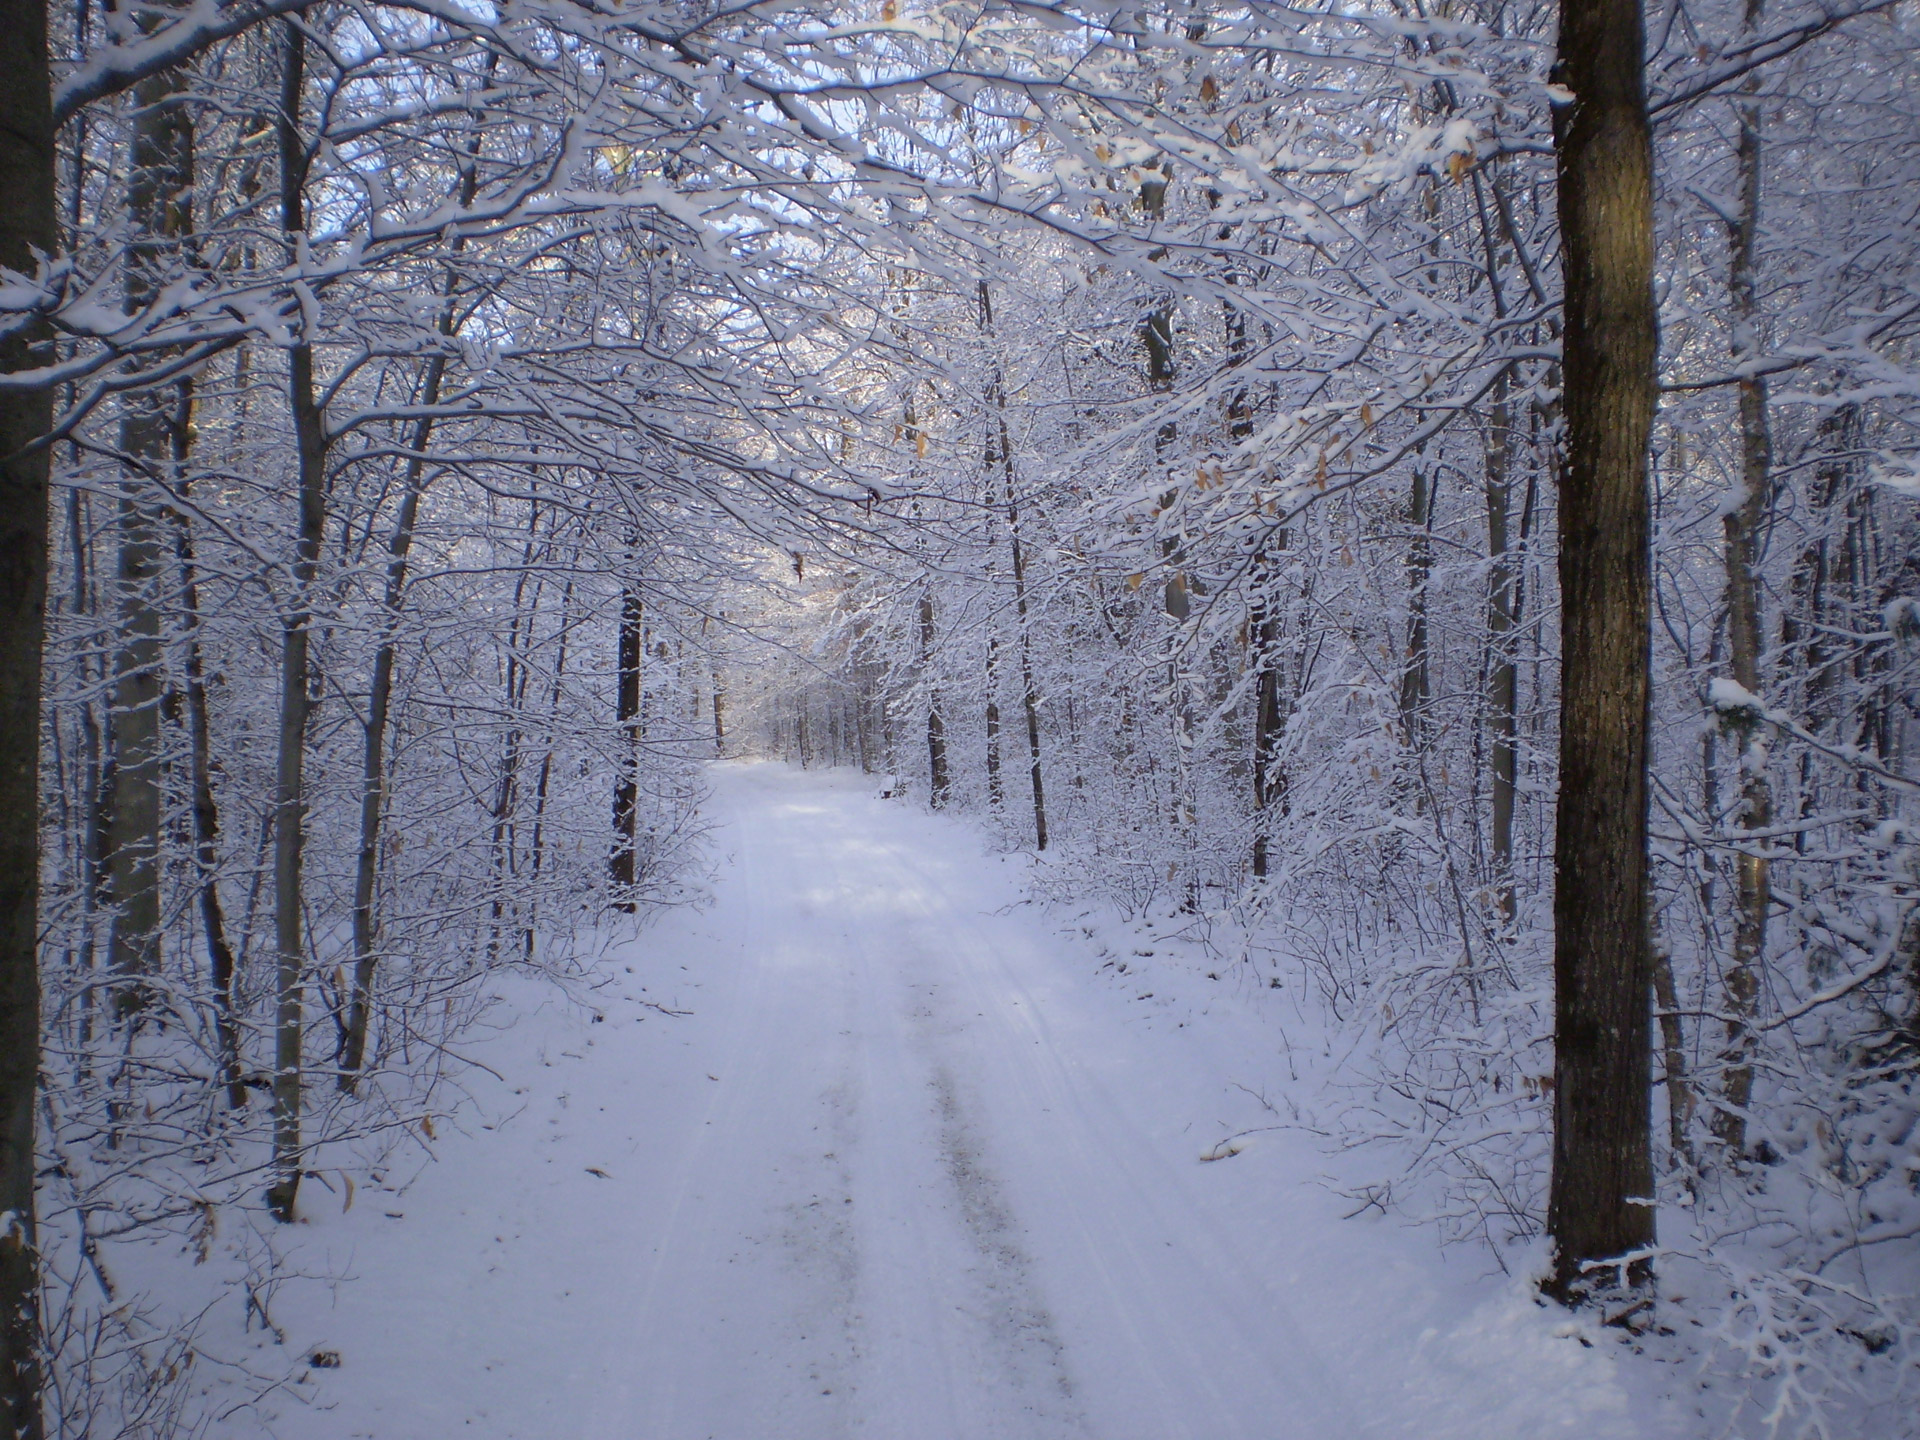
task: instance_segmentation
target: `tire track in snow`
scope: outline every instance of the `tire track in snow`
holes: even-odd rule
[[[1073,1407],[1075,1388],[1065,1364],[1065,1350],[1052,1318],[1036,1289],[1032,1262],[1021,1244],[1021,1232],[1009,1210],[1001,1182],[985,1167],[978,1138],[963,1113],[956,1083],[945,1067],[935,1070],[930,1086],[941,1123],[942,1155],[969,1241],[981,1261],[977,1279],[984,1303],[982,1318],[1002,1357],[1009,1386],[1033,1413],[1067,1422],[1076,1430],[1084,1430],[1084,1421]]]
[[[1189,1194],[1190,1179],[1140,1133],[1139,1125],[1076,1053],[1085,1036],[1056,1034],[1047,1013],[1061,997],[1037,992],[1036,937],[1021,919],[929,906],[916,938],[942,958],[948,1047],[963,1054],[990,1111],[981,1121],[999,1139],[1009,1183],[1043,1224],[1046,1271],[1079,1301],[1080,1325],[1067,1334],[1093,1346],[1103,1384],[1093,1428],[1108,1436],[1163,1440],[1276,1440],[1280,1437],[1365,1436],[1371,1429],[1327,1383],[1314,1341],[1236,1260],[1233,1245]],[[949,862],[924,846],[894,846],[902,886],[922,895],[964,894]]]

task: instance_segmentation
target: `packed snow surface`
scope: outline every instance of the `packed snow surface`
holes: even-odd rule
[[[1023,859],[991,855],[975,830],[875,796],[871,778],[729,763],[712,770],[717,875],[712,905],[671,914],[613,957],[595,1018],[529,984],[508,993],[521,1013],[472,1054],[503,1077],[476,1081],[474,1107],[436,1131],[433,1162],[398,1193],[364,1189],[352,1207],[311,1184],[290,1263],[346,1283],[288,1287],[276,1311],[291,1353],[324,1359],[244,1424],[287,1440],[440,1440],[463,1436],[557,1440],[966,1440],[1078,1436],[1093,1440],[1530,1440],[1667,1434],[1624,1347],[1607,1337],[1589,1341],[1471,1248],[1441,1253],[1432,1235],[1340,1197],[1318,1144],[1248,1096],[1288,1077],[1278,1025],[1228,976],[1197,1003],[1157,1001],[1100,960],[1081,929],[1022,901]]]

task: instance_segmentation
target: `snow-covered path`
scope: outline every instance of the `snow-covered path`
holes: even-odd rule
[[[871,781],[731,764],[714,771],[719,874],[713,907],[672,917],[633,946],[630,995],[691,1014],[670,1018],[609,996],[599,1024],[550,1009],[495,1042],[522,1113],[509,1124],[442,1139],[444,1155],[405,1192],[311,1222],[312,1269],[344,1265],[356,1279],[292,1314],[295,1341],[339,1350],[341,1367],[315,1372],[269,1426],[276,1435],[428,1440],[457,1435],[554,1440],[985,1440],[989,1437],[1244,1440],[1651,1435],[1655,1417],[1630,1401],[1612,1350],[1552,1336],[1552,1318],[1466,1252],[1443,1264],[1430,1235],[1339,1213],[1348,1206],[1311,1181],[1321,1160],[1307,1141],[1277,1131],[1226,1162],[1200,1164],[1199,1153],[1245,1115],[1228,1080],[1272,1077],[1222,1060],[1220,1047],[1267,1045],[1257,1028],[1191,1026],[1142,1004],[1018,899],[1016,863],[987,856],[966,827],[871,797]]]

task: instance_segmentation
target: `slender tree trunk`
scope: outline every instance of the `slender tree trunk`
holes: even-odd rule
[[[424,452],[431,435],[432,418],[424,416],[416,423],[401,503],[388,544],[389,559],[383,597],[383,628],[370,679],[367,717],[365,723],[352,928],[354,962],[338,1082],[340,1090],[352,1093],[364,1064],[371,1011],[371,990],[377,963],[377,914],[378,858],[387,785],[386,747],[398,646],[398,626],[405,593],[409,557],[426,480]],[[419,402],[428,409],[438,405],[446,358],[438,353],[428,359]]]
[[[107,823],[104,731],[97,702],[89,696],[79,706],[84,832],[80,865],[81,940],[77,960],[85,987],[79,999],[77,1072],[83,1077],[90,1076],[97,988],[93,982],[99,918],[111,904],[105,888]],[[76,616],[96,616],[98,607],[84,494],[76,486],[67,492],[66,516],[73,567],[73,605]],[[95,656],[82,652],[77,667],[82,688],[96,691],[102,671]]]
[[[1640,0],[1562,0],[1556,82],[1572,94],[1554,113],[1565,292],[1564,377],[1566,451],[1561,492],[1562,696],[1555,897],[1556,1049],[1555,1130],[1548,1227],[1557,1249],[1549,1291],[1569,1301],[1608,1275],[1587,1276],[1587,1264],[1638,1252],[1652,1243],[1650,942],[1647,868],[1650,600],[1648,453],[1656,388],[1657,322],[1653,291],[1651,135],[1644,89],[1644,31]]]
[[[235,1002],[236,958],[228,937],[218,881],[220,819],[212,782],[213,763],[209,706],[200,640],[201,616],[191,532],[187,516],[175,513],[175,550],[180,574],[181,602],[187,626],[185,672],[194,837],[199,907],[207,947],[221,1075],[230,1109],[245,1109],[249,1098],[243,1080]],[[176,458],[184,466],[187,426],[184,414],[176,431],[182,453]]]
[[[1255,831],[1251,869],[1257,879],[1269,875],[1271,842],[1274,824],[1287,816],[1289,780],[1279,755],[1293,704],[1282,692],[1282,657],[1279,652],[1281,629],[1272,554],[1286,550],[1291,538],[1284,527],[1268,538],[1254,566],[1254,604],[1249,619],[1252,662],[1257,668],[1253,745],[1253,801],[1255,812]]]
[[[1500,913],[1510,925],[1517,913],[1513,868],[1513,833],[1517,790],[1518,690],[1514,644],[1518,613],[1518,580],[1510,536],[1512,507],[1511,482],[1512,440],[1509,374],[1503,372],[1496,382],[1489,417],[1485,461],[1489,559],[1487,613],[1489,654],[1488,685],[1489,729],[1491,733],[1491,856]]]
[[[274,852],[276,983],[273,1182],[267,1194],[269,1209],[281,1221],[292,1221],[302,1167],[302,1083],[304,1024],[303,870],[306,808],[304,777],[305,746],[311,709],[310,640],[313,596],[324,535],[328,438],[318,401],[312,343],[305,336],[289,349],[289,402],[296,442],[298,470],[298,528],[293,569],[282,629],[280,705],[273,844]],[[283,226],[291,253],[304,229],[304,185],[307,159],[299,128],[304,82],[304,38],[296,22],[284,24],[284,64],[279,121]]]
[[[638,796],[638,770],[643,729],[642,702],[642,672],[645,640],[643,600],[636,581],[628,580],[623,587],[617,646],[616,718],[620,729],[621,746],[613,809],[614,843],[609,872],[615,889],[614,909],[633,914],[637,906],[631,891],[637,880],[636,863]]]
[[[1032,656],[1030,617],[1024,555],[1007,432],[1002,420],[1000,433],[1005,486],[1004,495],[1009,525],[1010,552],[1015,591],[1024,717],[1028,742],[1030,782],[1037,850],[1044,851],[1048,843],[1048,828],[1043,777],[1037,691]]]
[[[1257,567],[1256,598],[1250,621],[1253,661],[1256,668],[1252,775],[1255,830],[1251,858],[1252,876],[1263,879],[1269,874],[1272,825],[1275,819],[1275,803],[1285,795],[1284,775],[1277,758],[1284,725],[1281,703],[1277,619],[1265,564]]]
[[[1738,385],[1742,464],[1742,492],[1739,505],[1724,516],[1729,658],[1734,681],[1756,697],[1762,693],[1760,584],[1757,572],[1761,533],[1767,518],[1771,484],[1771,438],[1765,378],[1754,375]],[[1714,1117],[1714,1132],[1734,1156],[1746,1151],[1746,1114],[1753,1083],[1751,1024],[1757,999],[1771,900],[1769,860],[1751,852],[1770,843],[1750,839],[1735,857],[1736,906],[1732,962],[1724,978],[1727,1023],[1723,1091],[1726,1104]],[[1734,365],[1757,359],[1761,347],[1756,255],[1760,219],[1762,149],[1756,79],[1744,86],[1745,96],[1736,106],[1739,128],[1736,155],[1739,195],[1738,217],[1729,229]],[[1772,824],[1772,804],[1763,731],[1755,715],[1736,721],[1740,732],[1741,830],[1760,831]],[[1761,22],[1762,0],[1747,0],[1744,28],[1751,35]]]
[[[488,951],[490,960],[497,955],[507,906],[507,893],[517,865],[516,815],[520,796],[526,687],[531,676],[527,655],[533,644],[541,586],[536,582],[531,600],[524,593],[536,551],[536,538],[528,536],[511,606],[513,618],[508,635],[508,654],[503,689],[503,710],[509,721],[504,738],[501,773],[492,808],[493,826],[491,839],[492,869],[490,916],[492,927]],[[539,512],[535,505],[530,529],[537,529]],[[642,867],[636,862],[635,871],[638,876]]]
[[[998,652],[1000,643],[997,634],[990,632],[987,639],[985,679],[987,694],[985,710],[986,766],[990,807],[997,813],[1004,808],[1005,790],[1002,771],[1001,716],[998,700],[999,670]]]
[[[864,775],[873,773],[871,725],[871,676],[863,669],[856,671],[856,692],[854,698],[854,717],[860,767]]]
[[[1415,464],[1412,475],[1407,516],[1411,532],[1406,561],[1408,592],[1408,625],[1405,662],[1401,677],[1399,705],[1407,745],[1417,751],[1424,745],[1426,709],[1431,689],[1431,670],[1428,607],[1430,578],[1433,562],[1432,524],[1436,494],[1432,476],[1424,464]]]
[[[1028,591],[1010,435],[1005,419],[1005,387],[996,362],[991,388],[995,414],[993,418],[1009,533],[1010,556],[1015,592],[1024,717],[1028,744],[1030,784],[1037,850],[1045,851],[1049,840],[1042,763],[1037,691],[1033,666]],[[982,327],[991,335],[993,319],[990,290],[985,281],[980,281],[978,289]]]
[[[554,758],[554,732],[557,727],[568,655],[574,582],[570,575],[563,586],[556,642],[556,658],[548,698],[545,746],[534,789],[530,863],[531,880],[537,884],[544,862],[546,816]],[[523,958],[532,960],[535,948],[534,911],[530,905],[523,943]]]
[[[1280,629],[1269,543],[1274,550],[1285,550],[1288,537],[1283,529],[1263,546],[1254,563],[1248,629],[1250,659],[1255,675],[1252,757],[1252,797],[1254,830],[1250,869],[1256,879],[1269,874],[1272,830],[1276,803],[1284,804],[1285,778],[1277,757],[1285,722],[1281,704],[1278,644]],[[1238,445],[1252,436],[1253,417],[1245,386],[1235,389],[1228,406],[1228,436]],[[1421,570],[1417,590],[1418,634],[1410,633],[1410,657],[1419,654],[1420,701],[1424,702],[1426,637],[1425,626],[1425,569]],[[1231,308],[1227,314],[1229,366],[1237,369],[1245,363],[1248,346],[1244,314]],[[1412,522],[1424,526],[1430,519],[1431,503],[1422,474],[1416,469]],[[1403,711],[1408,697],[1403,682]],[[1430,568],[1430,552],[1424,564]]]
[[[159,967],[161,901],[163,618],[159,591],[165,568],[165,501],[158,484],[187,443],[176,431],[176,416],[188,407],[174,386],[135,394],[126,401],[119,436],[127,467],[120,494],[117,587],[118,640],[113,661],[107,879],[113,910],[109,925],[109,965],[118,981],[114,1010],[125,1019],[144,1009],[149,999],[146,981]],[[124,267],[127,305],[137,312],[163,287],[192,228],[193,132],[191,113],[179,98],[188,81],[184,71],[170,68],[134,87],[134,118],[127,173],[128,222],[132,233]]]
[[[1670,956],[1662,945],[1655,950],[1653,970],[1654,994],[1661,1036],[1669,1116],[1669,1146],[1674,1162],[1692,1168],[1694,1161],[1690,1137],[1690,1127],[1695,1101],[1687,1078],[1684,1034]]]
[[[923,594],[919,603],[920,641],[923,668],[929,676],[927,721],[927,739],[930,773],[930,807],[936,809],[944,808],[950,796],[946,741],[938,690],[930,683],[935,647],[934,613],[930,595]]]
[[[990,610],[987,619],[987,801],[997,815],[1006,805],[1006,782],[1000,778],[1000,637]],[[1004,439],[1004,426],[996,414],[987,419],[987,453],[983,454],[987,510],[987,584],[993,587],[993,490],[996,468],[1001,467],[995,441]],[[981,312],[981,328],[993,335],[993,302],[987,298],[987,281],[979,281],[979,308]],[[988,389],[996,402],[1000,397],[1000,377],[997,370]]]
[[[418,399],[424,412],[415,423],[406,469],[402,499],[388,546],[389,561],[383,598],[383,629],[370,680],[364,744],[352,928],[354,959],[338,1083],[340,1090],[351,1094],[364,1064],[371,1012],[371,989],[376,968],[378,859],[388,783],[385,752],[390,716],[401,607],[405,596],[409,554],[428,477],[425,456],[436,423],[431,411],[439,405],[447,364],[444,350],[427,358]],[[471,204],[477,190],[479,141],[476,134],[461,172],[456,194],[462,209]],[[442,337],[450,340],[456,327],[453,306],[458,280],[449,266],[442,291],[443,306],[436,325]],[[487,72],[491,78],[496,57],[489,53]],[[452,248],[457,255],[465,243],[456,239]]]
[[[18,1440],[41,1440],[42,1428],[34,1142],[39,1059],[40,989],[37,961],[40,797],[41,667],[46,607],[51,390],[0,394],[0,1217],[0,1402],[0,1417]],[[56,198],[45,5],[20,3],[9,6],[0,29],[0,266],[29,276],[56,250]],[[0,371],[11,373],[46,365],[53,359],[50,326],[35,321],[0,337]]]
[[[174,542],[186,628],[185,693],[189,738],[189,764],[199,909],[208,952],[219,1066],[230,1109],[247,1105],[234,1003],[236,967],[218,887],[219,815],[213,789],[210,720],[202,650],[198,587],[189,518],[173,510]],[[136,89],[136,101],[143,107],[130,182],[130,209],[141,231],[176,241],[192,231],[193,129],[186,107],[166,101],[186,88],[185,74],[172,70],[159,80],[154,94]],[[189,491],[194,393],[191,379],[146,397],[122,425],[123,447],[129,456],[152,465],[158,441],[165,439],[168,466],[183,497]],[[159,777],[156,751],[152,773],[136,787],[144,806],[150,804],[155,830],[137,841],[158,857]],[[120,973],[145,973],[133,955],[121,957]],[[140,514],[139,497],[130,499],[142,530],[160,517]],[[158,883],[151,888],[153,936],[157,942]],[[160,276],[148,272],[140,280],[142,301]],[[148,579],[142,612],[157,613]],[[123,513],[122,579],[126,577],[128,544]],[[159,410],[162,398],[173,400],[171,414]],[[116,787],[116,826],[124,794]],[[160,741],[156,724],[150,741]],[[138,990],[121,993],[137,999]]]

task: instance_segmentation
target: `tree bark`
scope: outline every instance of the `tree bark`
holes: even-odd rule
[[[1518,579],[1511,546],[1512,487],[1511,482],[1512,435],[1509,375],[1504,371],[1495,383],[1488,425],[1485,465],[1489,565],[1487,607],[1489,659],[1487,698],[1491,736],[1491,857],[1500,913],[1510,925],[1517,913],[1513,868],[1513,833],[1517,787],[1518,718],[1517,667],[1513,648],[1518,616]]]
[[[236,958],[228,936],[218,881],[220,818],[212,781],[213,766],[210,715],[200,634],[201,616],[191,533],[187,516],[175,513],[175,551],[180,575],[181,601],[187,628],[185,668],[193,826],[199,907],[208,952],[219,1066],[230,1109],[244,1109],[249,1101],[242,1070],[235,1002]],[[184,468],[187,427],[185,414],[176,430],[177,463]]]
[[[1250,868],[1254,878],[1265,878],[1269,872],[1274,803],[1285,795],[1284,772],[1278,764],[1278,749],[1284,726],[1280,697],[1279,657],[1277,653],[1278,625],[1265,564],[1256,567],[1256,596],[1250,622],[1253,663],[1256,667],[1252,776],[1253,780],[1254,833]]]
[[[1253,745],[1253,794],[1255,829],[1251,869],[1256,878],[1265,878],[1270,872],[1271,838],[1275,821],[1284,819],[1289,811],[1289,777],[1279,755],[1298,689],[1282,692],[1281,624],[1273,556],[1289,547],[1290,532],[1283,527],[1269,536],[1254,564],[1253,591],[1255,597],[1249,622],[1254,664],[1257,668]],[[1294,688],[1305,683],[1307,637],[1303,628]]]
[[[1030,781],[1037,850],[1044,851],[1048,843],[1048,829],[1043,778],[1037,693],[1032,659],[1029,610],[1024,556],[1007,431],[1002,420],[1000,435],[1005,486],[1004,495],[1009,525],[1011,561],[1015,590],[1023,705],[1030,764]]]
[[[985,712],[986,769],[990,808],[997,814],[1004,808],[1005,790],[1002,769],[1001,715],[998,701],[999,667],[998,662],[999,640],[997,634],[989,632],[987,643],[985,683],[987,688]]]
[[[1692,1168],[1694,1160],[1690,1136],[1691,1120],[1695,1102],[1686,1072],[1684,1033],[1670,957],[1662,946],[1654,954],[1654,993],[1663,1050],[1664,1080],[1668,1100],[1670,1153],[1674,1162]]]
[[[306,804],[304,781],[305,744],[311,709],[310,638],[314,589],[324,535],[328,438],[317,396],[312,341],[305,335],[289,349],[289,406],[295,434],[298,471],[298,522],[290,587],[283,619],[274,824],[274,913],[276,968],[275,1062],[273,1076],[273,1182],[266,1196],[272,1214],[291,1222],[302,1171],[302,1096],[304,979],[303,880]],[[282,223],[291,259],[304,226],[304,193],[307,159],[299,127],[304,86],[304,39],[296,21],[284,23],[284,62],[278,131],[281,168]]]
[[[1005,388],[996,360],[991,386],[1003,495],[1009,528],[1010,556],[1015,592],[1024,717],[1028,742],[1030,781],[1037,850],[1045,851],[1049,840],[1043,776],[1037,692],[1032,657],[1028,595],[1010,436],[1005,419]],[[990,290],[984,280],[979,283],[978,293],[983,328],[992,333],[993,319]]]
[[[0,394],[0,1418],[20,1440],[41,1440],[42,1426],[34,1144],[39,1059],[40,989],[37,961],[40,796],[41,664],[46,605],[51,391]],[[56,197],[45,5],[23,0],[8,6],[0,27],[0,266],[30,276],[56,246]],[[34,321],[0,338],[0,369],[10,373],[44,365],[52,359],[50,326]]]
[[[434,427],[433,409],[439,405],[446,367],[445,351],[429,356],[421,382],[420,403],[425,412],[415,423],[405,474],[402,500],[388,547],[389,561],[383,598],[384,626],[371,677],[364,741],[358,845],[352,925],[354,960],[338,1083],[343,1092],[352,1093],[364,1063],[371,1012],[371,988],[376,968],[378,858],[387,789],[385,753],[398,644],[400,612],[406,589],[408,562],[420,505],[428,480],[425,455]],[[462,209],[470,205],[477,191],[479,139],[476,135],[460,173],[457,194]],[[435,325],[442,337],[450,340],[456,329],[453,308],[457,279],[449,265],[442,293],[443,307]],[[491,77],[496,56],[489,54],[487,74]],[[456,238],[452,248],[458,254],[465,242]]]
[[[614,909],[633,914],[637,905],[631,891],[637,880],[636,867],[638,792],[637,780],[642,732],[642,677],[644,638],[644,606],[636,581],[623,586],[617,648],[616,720],[620,729],[621,747],[613,807],[614,846],[610,860],[610,877],[615,888]]]
[[[1562,692],[1555,905],[1556,1045],[1555,1133],[1547,1228],[1557,1247],[1548,1292],[1570,1302],[1607,1277],[1586,1267],[1638,1252],[1652,1243],[1650,940],[1647,852],[1651,581],[1647,460],[1656,390],[1657,321],[1653,290],[1651,135],[1644,89],[1644,28],[1640,0],[1562,0],[1556,82],[1571,94],[1554,113],[1565,299],[1564,357],[1565,453],[1561,492]]]
[[[386,793],[386,744],[397,655],[400,612],[405,593],[409,556],[427,476],[423,452],[430,438],[432,419],[424,415],[416,422],[401,503],[388,544],[389,559],[383,598],[384,626],[371,673],[363,749],[358,844],[352,922],[354,961],[338,1084],[341,1091],[352,1093],[364,1064],[371,1009],[371,988],[377,963],[377,918],[375,905],[378,877],[378,855]],[[421,405],[429,409],[438,404],[445,366],[444,354],[429,357],[421,389]]]
[[[163,620],[159,593],[166,560],[164,502],[156,484],[188,450],[183,417],[189,413],[190,381],[129,396],[121,419],[120,442],[125,461],[118,516],[117,614],[118,636],[113,662],[106,882],[113,909],[109,924],[109,966],[118,981],[113,1008],[121,1019],[133,1016],[148,1005],[147,977],[157,972],[161,939],[161,904]],[[176,67],[147,78],[133,89],[135,109],[127,175],[129,242],[124,267],[126,306],[136,313],[152,302],[177,262],[182,241],[191,233],[194,135],[191,113],[180,98],[188,76]]]
[[[929,802],[932,809],[943,809],[951,796],[944,723],[941,715],[939,692],[928,682],[927,739],[929,762]],[[931,671],[935,647],[934,615],[931,596],[923,594],[919,603],[920,641],[923,669]]]
[[[1418,751],[1424,743],[1425,709],[1430,697],[1431,679],[1428,592],[1433,560],[1432,522],[1434,511],[1435,489],[1432,476],[1424,466],[1416,463],[1412,473],[1407,517],[1411,531],[1406,562],[1408,593],[1408,629],[1405,662],[1401,677],[1399,705],[1408,748]]]
[[[1724,516],[1729,658],[1733,680],[1756,697],[1762,692],[1760,586],[1757,572],[1761,533],[1767,519],[1771,484],[1771,440],[1766,380],[1754,374],[1738,384],[1743,488],[1739,505]],[[1714,1117],[1714,1133],[1735,1157],[1747,1149],[1746,1116],[1753,1086],[1752,1028],[1771,901],[1769,860],[1750,851],[1768,842],[1751,841],[1735,855],[1735,913],[1733,954],[1724,980],[1726,1020],[1723,1090],[1725,1104]],[[1736,109],[1739,128],[1736,152],[1739,210],[1729,229],[1730,257],[1729,289],[1733,330],[1732,357],[1736,367],[1757,358],[1760,348],[1756,258],[1761,199],[1761,116],[1754,95],[1758,80],[1750,80]],[[1763,729],[1754,715],[1738,719],[1742,831],[1764,830],[1771,824],[1772,802]],[[1744,28],[1751,35],[1762,17],[1762,0],[1747,0]]]
[[[544,864],[546,815],[554,762],[554,738],[559,718],[572,624],[571,617],[575,583],[570,575],[563,585],[556,639],[556,659],[549,688],[545,732],[545,748],[535,782],[530,853],[530,876],[536,887]],[[536,910],[530,904],[523,936],[522,957],[530,962],[534,956]]]

